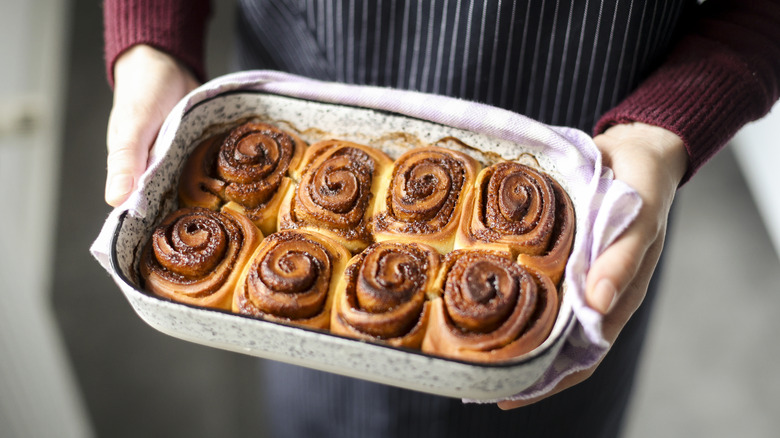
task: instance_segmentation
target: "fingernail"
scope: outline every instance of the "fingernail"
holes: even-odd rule
[[[126,174],[121,174],[110,177],[106,195],[107,200],[114,201],[121,199],[132,190],[133,180],[133,176]]]
[[[617,289],[609,279],[604,278],[597,283],[591,295],[591,303],[593,308],[603,314],[608,314],[617,301]]]

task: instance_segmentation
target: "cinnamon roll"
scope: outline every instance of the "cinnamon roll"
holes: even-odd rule
[[[495,164],[482,170],[478,176],[474,191],[468,194],[455,242],[454,248],[477,248],[510,252],[523,264],[545,273],[557,284],[562,276],[571,250],[575,228],[574,209],[570,199],[558,182],[548,175],[531,167],[515,162],[507,161]]]
[[[343,275],[344,269],[351,255],[343,246],[331,239],[312,232],[296,230],[286,230],[269,235],[260,244],[242,273],[237,285],[232,307],[233,312],[264,319],[325,330],[329,328],[333,291],[336,283]]]
[[[140,270],[144,288],[157,295],[176,301],[197,306],[229,310],[236,282],[241,270],[261,240],[263,235],[248,218],[228,210],[222,212],[196,207],[180,209],[167,216],[153,232],[141,255]]]
[[[329,236],[340,242],[352,252],[356,253],[362,250],[373,241],[367,226],[376,196],[379,183],[392,168],[392,161],[384,152],[367,146],[340,140],[328,140],[311,145],[304,156],[304,169],[297,187],[288,194],[279,211],[279,229],[309,229]]]
[[[209,137],[193,150],[183,169],[179,185],[179,197],[183,205],[216,209],[225,203],[233,203],[233,208],[244,213],[267,235],[276,230],[279,205],[292,184],[288,174],[299,166],[306,146],[305,142],[293,133],[282,130],[272,125],[256,122],[246,122],[227,132]]]
[[[443,287],[443,296],[432,301],[430,320],[422,346],[424,352],[436,355],[479,362],[490,362],[503,361],[520,356],[536,348],[548,337],[557,316],[558,306],[558,295],[554,283],[545,275],[525,268],[514,261],[509,254],[499,252],[479,250],[460,250],[449,253],[443,264],[437,287]]]
[[[429,244],[443,254],[451,251],[463,207],[464,195],[473,185],[481,165],[471,157],[462,153],[439,147],[430,146],[412,149],[401,155],[396,161],[390,178],[384,180],[377,202],[372,220],[372,227],[375,240],[405,239]]]
[[[349,337],[377,341],[396,346],[419,348],[424,335],[429,313],[429,295],[435,295],[433,287],[440,264],[440,256],[436,250],[426,244],[420,244],[387,241],[373,244],[350,261],[343,278],[338,284],[331,320],[331,332]]]

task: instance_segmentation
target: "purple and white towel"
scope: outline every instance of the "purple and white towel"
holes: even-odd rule
[[[150,153],[148,168],[140,180],[140,188],[153,177],[172,142],[180,121],[191,107],[224,93],[239,91],[259,91],[315,101],[381,110],[453,127],[513,142],[535,146],[556,163],[557,173],[563,180],[574,200],[577,213],[577,235],[565,275],[568,289],[564,299],[570,301],[577,322],[552,365],[535,384],[509,399],[527,399],[546,394],[565,376],[590,367],[599,361],[610,348],[602,333],[602,316],[586,306],[584,297],[586,275],[592,263],[636,217],[641,204],[639,196],[625,184],[612,178],[611,170],[602,166],[601,155],[588,135],[576,129],[549,126],[515,113],[486,105],[452,98],[409,91],[323,82],[284,73],[268,71],[245,71],[217,78],[194,90],[176,105],[166,120]],[[143,217],[146,213],[143,189],[136,189],[127,201],[112,211],[91,248],[92,254],[112,276],[116,276],[109,262],[111,236],[122,213]]]

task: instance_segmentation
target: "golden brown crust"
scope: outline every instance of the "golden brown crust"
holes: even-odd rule
[[[550,240],[545,251],[537,255],[518,252],[517,262],[541,272],[550,277],[554,284],[559,284],[563,276],[574,241],[575,221],[574,208],[571,200],[557,181],[550,179],[555,194],[556,212],[556,217]]]
[[[354,253],[361,251],[372,242],[372,237],[367,225],[371,214],[380,182],[391,169],[392,160],[380,150],[367,146],[340,140],[328,140],[311,145],[304,157],[304,169],[299,183],[283,202],[279,212],[279,229],[307,229],[324,234],[337,240]]]
[[[400,156],[395,162],[391,177],[384,180],[377,201],[371,224],[375,241],[394,239],[426,243],[437,249],[440,253],[445,254],[451,250],[463,208],[465,193],[473,187],[476,176],[482,166],[474,159],[463,153],[439,147],[431,146],[411,149]]]
[[[371,245],[362,253],[352,258],[337,288],[331,320],[331,331],[345,336],[412,348],[420,348],[427,324],[429,303],[428,294],[435,293],[433,287],[440,262],[440,254],[429,245],[386,241]]]
[[[437,281],[443,290],[443,296],[431,302],[431,315],[422,348],[423,352],[447,357],[480,362],[492,362],[503,361],[518,357],[536,348],[548,337],[557,315],[558,295],[555,286],[549,278],[542,274],[526,269],[512,260],[508,253],[480,250],[459,250],[451,253],[446,257]]]
[[[508,161],[498,163],[482,170],[478,176],[474,191],[467,195],[464,211],[455,241],[454,248],[476,248],[511,252],[514,256],[523,255],[521,259],[523,263],[547,273],[557,284],[565,267],[573,240],[574,228],[574,210],[568,195],[552,177],[531,167],[515,162]]]
[[[184,167],[179,185],[179,196],[183,205],[214,209],[225,203],[233,203],[235,210],[243,212],[267,235],[275,230],[279,205],[290,185],[289,174],[299,166],[307,144],[295,134],[264,123],[246,122],[225,133],[218,134],[208,138],[195,148]]]
[[[244,269],[237,284],[232,307],[233,312],[264,319],[321,329],[328,329],[335,285],[342,276],[347,262],[352,255],[342,246],[328,237],[306,231],[288,230],[269,235],[261,243]]]
[[[262,234],[253,223],[243,216],[229,211],[221,212],[196,207],[180,209],[167,216],[153,233],[143,252],[140,267],[145,288],[155,294],[176,301],[197,306],[229,310],[235,285],[240,271],[262,238]]]

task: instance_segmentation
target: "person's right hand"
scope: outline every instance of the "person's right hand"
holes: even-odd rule
[[[604,316],[602,328],[605,339],[612,345],[624,327],[643,301],[661,253],[666,234],[668,215],[679,185],[688,167],[688,157],[683,140],[671,131],[637,122],[615,125],[593,138],[594,143],[602,152],[605,166],[612,168],[615,177],[632,187],[642,199],[642,206],[636,219],[593,263],[587,275],[585,297],[588,305]],[[597,364],[566,377],[548,393],[532,399],[499,402],[500,409],[511,409],[528,405],[575,385],[590,377],[597,368]]]
[[[145,45],[137,45],[122,54],[114,64],[114,98],[107,131],[107,144],[108,150],[105,201],[112,206],[117,206],[126,200],[137,184],[140,176],[146,168],[149,151],[164,120],[175,104],[190,91],[199,85],[192,73],[183,65],[167,54]]]

